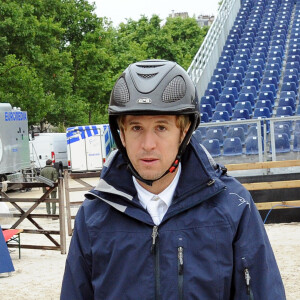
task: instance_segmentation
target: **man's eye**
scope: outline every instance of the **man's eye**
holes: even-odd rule
[[[166,129],[166,127],[164,126],[158,126],[158,130],[161,131],[165,131]]]
[[[133,131],[137,131],[141,130],[141,127],[139,126],[133,126],[132,129]]]

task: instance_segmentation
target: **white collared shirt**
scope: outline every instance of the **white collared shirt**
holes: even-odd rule
[[[137,181],[134,176],[132,176],[135,187],[137,191],[139,200],[142,206],[148,211],[152,218],[154,223],[159,226],[163,218],[172,202],[173,196],[178,183],[181,172],[181,163],[179,163],[178,170],[174,178],[171,183],[167,188],[157,195],[154,194],[148,191],[140,185]]]

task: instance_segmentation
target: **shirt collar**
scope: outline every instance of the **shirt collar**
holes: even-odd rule
[[[181,163],[179,163],[178,168],[176,175],[170,184],[167,188],[157,195],[157,196],[167,205],[168,209],[171,204],[175,190],[177,186],[181,172]],[[132,176],[135,187],[137,191],[139,200],[142,206],[146,209],[148,202],[156,195],[148,191],[139,184],[134,176]]]

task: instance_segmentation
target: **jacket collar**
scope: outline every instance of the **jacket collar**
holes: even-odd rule
[[[224,184],[218,179],[218,175],[201,145],[200,145],[193,136],[182,158],[182,172],[174,196],[173,202],[164,218],[164,220],[180,212],[198,204],[224,189]],[[110,159],[108,165],[103,168],[100,180],[95,189],[86,194],[87,199],[99,198],[116,209],[146,223],[153,224],[152,219],[139,202],[137,197],[137,193],[133,183],[132,176],[120,152],[116,151]],[[192,197],[197,193],[202,191],[202,196]]]

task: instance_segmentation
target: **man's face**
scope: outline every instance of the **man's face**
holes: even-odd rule
[[[181,136],[180,130],[176,125],[176,116],[163,115],[157,116],[135,116],[129,115],[125,117],[124,124],[124,131],[121,131],[121,139],[124,147],[126,148],[128,156],[134,168],[144,179],[151,180],[159,178],[173,163],[177,154],[179,146],[186,132]]]

